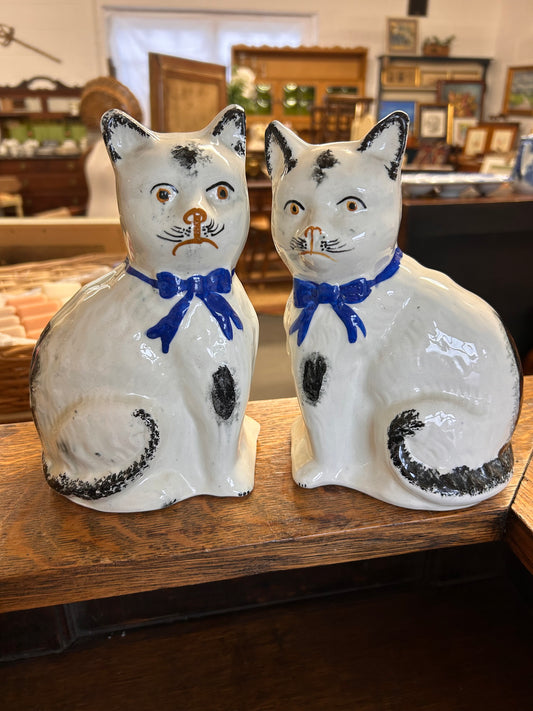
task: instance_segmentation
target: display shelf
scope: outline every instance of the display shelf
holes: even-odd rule
[[[439,80],[455,80],[460,81],[469,80],[486,82],[487,74],[491,60],[487,58],[445,56],[382,55],[379,59],[379,67],[377,93],[377,111],[380,112],[381,101],[393,101],[397,99],[403,101],[410,99],[416,104],[421,103],[437,103],[437,85]]]
[[[304,134],[310,128],[310,117],[309,112],[301,114],[288,112],[284,104],[284,88],[290,85],[312,89],[312,103],[321,104],[326,94],[333,89],[344,89],[351,88],[357,97],[364,97],[367,61],[367,49],[363,47],[285,47],[281,48],[264,46],[256,47],[236,44],[232,49],[232,63],[234,67],[245,66],[253,70],[257,84],[270,86],[272,110],[268,115],[256,115],[250,114],[246,117],[250,123],[258,122],[267,123],[275,119],[291,124],[293,128]]]
[[[447,512],[429,512],[400,509],[349,489],[333,487],[306,490],[296,487],[290,475],[290,426],[299,412],[296,399],[250,402],[247,412],[261,424],[257,456],[255,490],[245,499],[198,496],[163,510],[136,514],[99,513],[79,506],[53,492],[42,475],[40,444],[32,422],[0,426],[1,515],[0,612],[5,612],[121,595],[164,588],[187,586],[264,573],[407,554],[414,552],[503,540],[508,512],[530,459],[533,445],[533,378],[526,378],[522,412],[513,439],[515,466],[512,480],[502,493],[472,508]]]

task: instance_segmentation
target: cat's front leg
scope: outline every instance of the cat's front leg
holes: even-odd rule
[[[328,484],[340,484],[344,482],[347,471],[347,463],[351,460],[348,449],[353,445],[352,438],[347,436],[343,423],[351,421],[351,402],[347,395],[342,366],[318,351],[312,350],[297,354],[293,368],[302,415],[294,424],[291,437],[292,449],[293,478],[298,485],[307,489]]]

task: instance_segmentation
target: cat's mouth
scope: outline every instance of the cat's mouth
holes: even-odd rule
[[[310,226],[305,231],[302,236],[293,238],[290,244],[291,249],[295,250],[300,257],[313,256],[318,256],[337,261],[335,255],[352,250],[336,238],[328,239],[320,227]]]

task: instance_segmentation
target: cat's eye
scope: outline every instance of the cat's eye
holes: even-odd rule
[[[284,206],[285,210],[288,206],[289,212],[293,215],[297,215],[301,212],[300,211],[305,209],[302,204],[295,200],[288,200]]]
[[[217,199],[224,201],[230,197],[230,193],[234,192],[234,188],[226,181],[221,181],[212,185],[207,188],[207,192],[214,190],[216,195]]]
[[[169,202],[177,192],[173,186],[166,184],[158,184],[152,187],[151,192],[152,194],[155,190],[155,196],[158,201],[163,204]]]
[[[159,188],[156,194],[157,199],[161,202],[163,203],[167,203],[171,196],[169,191],[163,188]]]
[[[346,208],[349,212],[355,212],[361,209],[366,209],[365,203],[359,198],[352,196],[348,196],[337,202],[337,205],[341,205],[344,204]]]

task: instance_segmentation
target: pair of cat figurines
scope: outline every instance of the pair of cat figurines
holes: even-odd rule
[[[42,443],[45,476],[51,487],[75,502],[102,511],[125,512],[158,509],[195,495],[243,496],[252,491],[259,425],[245,414],[258,340],[258,320],[234,269],[248,234],[249,213],[245,165],[245,114],[239,106],[229,106],[201,132],[158,135],[116,109],[102,117],[103,136],[116,173],[119,206],[129,257],[117,269],[81,289],[54,317],[36,345],[31,373],[31,398],[35,421]],[[340,484],[403,507],[438,510],[468,507],[500,491],[510,479],[513,463],[510,441],[520,409],[521,374],[512,345],[492,308],[442,274],[426,269],[400,252],[396,243],[401,211],[401,166],[408,129],[407,115],[397,111],[378,123],[362,141],[311,146],[277,121],[266,132],[266,160],[273,185],[272,234],[280,256],[294,276],[294,287],[286,308],[285,324],[301,416],[291,428],[293,480],[304,488]]]

